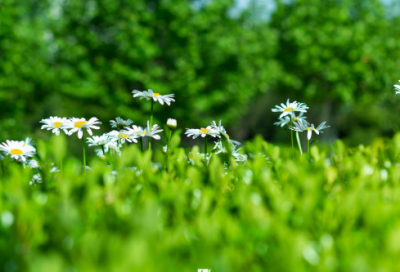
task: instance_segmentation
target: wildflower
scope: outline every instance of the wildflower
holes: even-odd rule
[[[221,124],[221,120],[220,119],[218,126],[217,125],[215,121],[212,121],[211,124],[211,128],[217,131],[229,142],[235,145],[241,145],[241,143],[237,141],[233,140],[231,140],[229,135],[227,133],[225,129]]]
[[[167,126],[171,128],[175,128],[177,127],[177,123],[176,119],[168,118],[167,122]]]
[[[68,122],[67,118],[53,117],[51,117],[47,119],[43,119],[39,122],[45,124],[40,128],[43,129],[52,130],[52,133],[54,133],[58,136],[60,134],[60,130],[62,129],[67,135],[67,131],[66,129],[59,128],[63,125]]]
[[[73,133],[78,132],[78,137],[80,140],[83,136],[83,129],[86,129],[89,135],[93,134],[91,130],[92,129],[96,129],[96,130],[100,129],[100,127],[95,125],[100,124],[102,124],[97,118],[93,117],[87,121],[85,118],[72,118],[69,120],[64,125],[60,126],[60,128],[64,129],[70,129],[68,133],[68,135],[72,135]]]
[[[117,117],[115,121],[114,120],[110,120],[110,124],[112,128],[116,128],[120,130],[125,128],[129,126],[134,122],[130,119],[126,120],[121,119],[123,118]]]
[[[274,123],[274,125],[280,126],[283,127],[288,124],[292,121],[292,122],[296,122],[300,120],[304,121],[307,117],[303,116],[304,114],[305,113],[301,112],[300,113],[297,117],[295,114],[293,110],[291,110],[291,115],[289,116],[287,115],[281,118],[279,118],[279,121]]]
[[[193,136],[193,139],[195,139],[200,136],[204,138],[204,137],[209,136],[216,137],[220,138],[219,131],[214,129],[210,126],[207,126],[209,127],[198,129],[186,129],[188,130],[184,133],[189,137]]]
[[[106,134],[104,134],[100,136],[93,136],[92,138],[88,137],[87,138],[87,142],[89,147],[94,146],[101,146],[107,144],[110,140],[108,135]]]
[[[149,89],[148,91],[142,91],[134,90],[132,93],[134,94],[133,97],[140,97],[140,99],[146,98],[145,99],[148,101],[152,99],[155,101],[153,102],[158,102],[162,105],[165,103],[169,106],[171,102],[175,102],[174,98],[173,100],[174,94],[172,94],[162,95],[158,93],[154,93],[153,90]]]
[[[113,142],[109,142],[103,146],[104,150],[104,152],[108,152],[112,154],[116,153],[116,154],[120,155],[120,150],[118,144],[116,142],[112,141]]]
[[[291,103],[289,102],[289,98],[286,103],[286,105],[283,103],[282,102],[280,106],[276,104],[275,108],[272,109],[272,112],[282,112],[279,118],[281,118],[287,115],[290,115],[292,111],[295,112],[303,112],[305,113],[309,107],[304,103],[300,103],[295,101]]]
[[[28,137],[27,137],[24,142],[25,142],[26,145],[30,145],[33,146],[37,144],[35,142],[32,138]]]
[[[33,168],[31,169],[35,169],[40,168],[40,166],[38,162],[39,161],[34,160],[36,159],[32,159],[28,161],[28,167]]]
[[[163,131],[163,130],[158,128],[160,127],[156,124],[155,124],[151,127],[151,131],[150,129],[150,125],[148,120],[147,125],[147,131],[145,135],[149,137],[151,137],[158,140],[161,138],[160,135],[156,135],[159,133]]]
[[[31,181],[30,180],[29,185],[34,185],[38,183],[42,183],[42,181],[43,181],[41,176],[38,172],[38,174],[34,174]]]
[[[35,154],[36,150],[33,146],[27,144],[23,141],[11,141],[7,140],[6,143],[2,143],[0,146],[0,150],[3,151],[6,156],[10,155],[12,159],[19,160],[23,162],[27,161],[26,160],[26,157],[31,157]]]
[[[394,85],[394,86],[396,90],[396,95],[400,93],[400,85]],[[400,80],[399,81],[400,83]]]
[[[133,125],[132,128],[125,128],[126,134],[132,135],[130,134],[135,134],[139,137],[145,137],[147,132],[146,129],[139,126]]]
[[[50,169],[50,173],[56,173],[60,172],[60,168],[59,170],[56,166],[54,166]]]
[[[129,130],[122,130],[119,132],[114,130],[114,131],[109,132],[108,135],[110,139],[120,140],[121,144],[124,144],[126,141],[131,143],[133,142],[137,143],[137,142],[136,138],[140,137],[135,133],[129,133]]]
[[[294,127],[290,128],[293,130],[299,132],[303,132],[307,131],[307,139],[310,140],[311,138],[313,130],[318,136],[319,134],[320,133],[324,133],[320,130],[322,130],[330,127],[325,125],[326,122],[321,123],[316,129],[314,126],[314,124],[311,124],[305,121],[294,122]]]

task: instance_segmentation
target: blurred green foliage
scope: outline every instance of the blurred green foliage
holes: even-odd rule
[[[218,271],[398,271],[400,248],[399,191],[400,170],[398,163],[400,156],[400,137],[398,133],[392,141],[376,140],[372,145],[349,149],[340,140],[332,146],[332,151],[320,150],[314,145],[311,151],[313,162],[308,162],[304,157],[293,160],[291,151],[267,143],[260,138],[246,144],[246,153],[255,155],[244,166],[231,164],[231,170],[226,170],[219,156],[214,156],[207,167],[197,155],[193,157],[194,165],[187,164],[184,149],[175,148],[168,162],[168,171],[156,170],[150,159],[150,152],[142,153],[133,145],[124,150],[121,157],[115,161],[114,168],[119,173],[115,177],[104,161],[97,159],[91,160],[91,169],[86,176],[82,173],[81,162],[72,157],[64,157],[66,148],[59,138],[50,140],[50,144],[37,143],[39,154],[44,159],[41,163],[43,170],[58,158],[64,158],[63,171],[57,174],[45,175],[43,183],[32,186],[28,185],[33,171],[12,161],[1,174],[0,191],[0,271],[197,271],[200,267]],[[123,169],[133,166],[143,170],[141,174]],[[155,161],[162,162],[161,154],[157,153]],[[197,154],[198,148],[194,146],[192,154]]]
[[[290,99],[304,102],[311,106],[310,114],[312,122],[329,121],[331,138],[347,138],[351,144],[370,141],[374,136],[391,136],[397,128],[398,100],[394,99],[393,84],[399,80],[400,54],[400,26],[398,4],[394,0],[393,7],[378,0],[312,0],[276,1],[276,9],[263,12],[270,13],[269,20],[259,18],[260,10],[249,9],[236,16],[229,15],[235,0],[192,1],[188,0],[94,0],[87,1],[67,0],[44,1],[30,0],[5,0],[0,3],[0,138],[20,139],[33,134],[41,138],[38,121],[49,116],[86,117],[96,116],[105,123],[117,116],[134,120],[136,125],[145,125],[150,108],[149,103],[142,103],[132,98],[131,91],[151,88],[160,93],[176,93],[176,102],[171,107],[155,106],[156,122],[164,123],[168,117],[176,118],[182,128],[205,126],[212,120],[222,119],[224,123],[240,131],[240,141],[261,132],[269,140],[280,141],[284,138],[272,124],[276,117],[269,111],[273,105]]]

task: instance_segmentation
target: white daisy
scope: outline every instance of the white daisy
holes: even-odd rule
[[[294,123],[294,127],[290,128],[293,130],[299,132],[303,132],[307,131],[307,139],[310,140],[312,136],[312,132],[314,131],[318,136],[320,133],[324,133],[320,130],[322,130],[330,127],[325,125],[326,122],[321,123],[316,129],[314,126],[314,124],[311,124],[305,121],[299,121]]]
[[[59,170],[56,166],[54,166],[50,169],[50,173],[56,173],[60,172],[60,168]]]
[[[130,119],[126,120],[121,119],[123,118],[117,117],[115,121],[114,120],[110,120],[110,124],[112,128],[123,129],[129,126],[134,122]]]
[[[163,131],[163,129],[160,129],[158,125],[156,124],[153,125],[150,131],[150,125],[148,120],[147,125],[147,130],[146,135],[147,137],[151,137],[157,140],[159,140],[161,138],[160,135],[156,135],[159,133]]]
[[[131,134],[135,134],[139,137],[145,137],[147,132],[146,129],[139,126],[133,125],[132,128],[125,128],[126,134],[133,135]]]
[[[195,139],[200,136],[204,138],[204,137],[209,136],[216,137],[220,138],[220,133],[219,131],[214,129],[210,126],[207,126],[209,127],[198,129],[187,129],[186,133],[188,138],[189,137],[193,136],[193,139]]]
[[[18,160],[24,162],[26,161],[26,157],[31,157],[36,153],[36,149],[32,146],[28,144],[27,144],[23,141],[11,141],[7,140],[6,143],[2,143],[0,146],[0,150],[4,152],[4,155],[10,155],[12,159]]]
[[[235,145],[241,145],[241,143],[237,141],[230,139],[230,137],[227,133],[225,129],[221,124],[221,120],[220,119],[218,126],[217,125],[215,121],[212,121],[211,124],[212,129],[217,130],[220,134],[221,135],[231,143]]]
[[[396,91],[396,95],[400,93],[400,85],[394,85]],[[399,81],[400,83],[400,80]]]
[[[104,152],[113,154],[116,153],[119,155],[120,155],[120,150],[118,146],[118,143],[113,141],[111,142],[109,142],[103,146],[104,150]]]
[[[168,118],[167,122],[167,126],[171,128],[176,128],[177,126],[177,121],[176,119]]]
[[[33,175],[32,179],[29,184],[32,185],[34,185],[38,183],[42,183],[43,180],[42,179],[40,174],[39,173],[34,175]]]
[[[89,147],[94,146],[101,146],[106,144],[111,140],[108,134],[104,134],[100,136],[87,137],[87,142]]]
[[[280,126],[283,127],[291,122],[291,121],[296,122],[300,120],[304,120],[303,121],[308,117],[305,117],[303,112],[299,112],[301,113],[297,116],[296,116],[294,111],[292,109],[291,112],[290,116],[287,115],[281,118],[279,118],[279,121],[274,123],[274,125]]]
[[[303,112],[305,113],[309,107],[304,103],[299,103],[295,101],[291,103],[289,102],[289,98],[286,103],[286,105],[283,103],[280,104],[282,105],[276,105],[275,108],[272,109],[272,112],[282,112],[279,118],[281,118],[287,115],[290,115],[292,111],[296,112]]]
[[[43,129],[52,130],[52,133],[54,133],[58,136],[60,133],[61,126],[68,122],[68,119],[66,118],[54,117],[49,117],[51,118],[41,120],[40,123],[44,123],[44,125],[40,128]],[[62,130],[67,134],[69,132],[65,129]]]
[[[75,118],[73,117],[60,127],[62,129],[71,129],[68,131],[68,135],[72,135],[73,133],[78,132],[78,138],[81,139],[83,135],[83,129],[86,129],[89,135],[93,134],[91,130],[92,129],[100,129],[100,127],[95,125],[100,124],[102,124],[97,118],[93,117],[87,121],[85,118]]]
[[[149,89],[148,91],[142,91],[134,90],[132,93],[134,94],[133,97],[140,97],[140,99],[146,98],[145,99],[148,101],[153,98],[154,102],[159,102],[162,106],[165,102],[168,106],[172,103],[170,102],[175,102],[174,98],[173,100],[174,94],[172,94],[162,95],[158,93],[154,93],[153,90]]]
[[[28,161],[28,167],[33,168],[31,169],[35,169],[40,168],[40,166],[38,162],[39,161],[34,160],[36,159],[32,159]]]
[[[130,133],[129,134],[129,130],[125,129],[120,131],[115,131],[115,130],[108,133],[109,138],[117,141],[119,138],[121,144],[124,144],[126,141],[131,143],[133,142],[137,143],[137,142],[136,138],[140,137],[135,133],[134,132]]]

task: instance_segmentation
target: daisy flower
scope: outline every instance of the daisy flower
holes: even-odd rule
[[[43,129],[52,130],[52,133],[54,133],[58,136],[60,134],[60,130],[62,129],[67,135],[68,131],[66,129],[59,128],[63,125],[68,122],[67,118],[53,117],[51,117],[47,119],[43,119],[39,122],[45,124],[40,128]]]
[[[7,140],[6,143],[2,143],[0,146],[0,150],[3,151],[6,156],[10,155],[12,159],[18,160],[24,162],[25,162],[27,157],[31,157],[36,153],[36,149],[32,146],[28,144],[27,144],[23,141],[11,141]]]
[[[127,141],[128,142],[132,143],[133,142],[137,143],[137,142],[136,138],[140,137],[135,133],[134,132],[130,133],[129,134],[129,130],[124,130],[126,129],[120,131],[115,131],[115,130],[108,133],[109,138],[118,141],[116,140],[120,140],[120,143],[123,144]]]
[[[299,112],[301,113],[297,116],[295,114],[293,110],[291,110],[291,115],[289,116],[287,115],[281,118],[279,118],[279,121],[274,123],[274,125],[280,126],[283,127],[291,122],[291,121],[296,122],[300,120],[304,121],[307,117],[305,117],[303,112]]]
[[[97,130],[101,128],[96,124],[102,124],[97,118],[93,117],[87,121],[85,118],[74,118],[74,117],[69,120],[63,125],[59,127],[62,129],[71,129],[68,131],[68,135],[72,135],[73,133],[78,132],[78,137],[80,140],[83,136],[83,129],[86,129],[89,135],[93,134],[91,130],[91,129],[95,129]]]
[[[135,134],[139,137],[145,137],[147,132],[146,129],[139,126],[133,125],[132,128],[125,128],[126,134],[132,135],[130,134]]]
[[[145,134],[147,137],[151,137],[157,140],[159,140],[161,138],[160,135],[156,135],[159,133],[163,131],[163,129],[160,129],[158,125],[156,124],[153,125],[150,131],[150,125],[148,120],[147,125],[147,132]]]
[[[396,90],[396,95],[400,93],[400,85],[394,85],[394,86]],[[399,81],[400,83],[400,80]]]
[[[121,119],[123,118],[117,117],[115,121],[114,120],[110,120],[110,124],[112,128],[116,128],[120,130],[125,128],[129,126],[134,122],[130,119],[126,120]]]
[[[29,185],[34,185],[38,183],[42,183],[43,181],[41,176],[38,172],[38,174],[33,175],[32,179],[29,183]]]
[[[111,140],[107,134],[104,134],[100,136],[87,137],[87,142],[89,147],[94,146],[101,146],[106,144]]]
[[[311,124],[305,121],[294,122],[294,127],[290,128],[293,130],[299,132],[303,132],[307,131],[307,139],[310,140],[312,136],[312,132],[315,132],[318,136],[320,133],[324,133],[320,130],[322,130],[330,127],[325,125],[326,122],[321,123],[316,129],[314,126],[314,124]]]
[[[227,133],[225,129],[221,124],[221,120],[220,119],[218,126],[217,125],[215,121],[212,121],[211,124],[211,128],[219,132],[220,134],[221,135],[231,143],[235,145],[241,145],[241,143],[237,141],[233,140],[231,140],[229,135]]]
[[[161,95],[160,93],[154,93],[153,90],[149,89],[148,91],[142,91],[134,90],[132,93],[134,94],[133,97],[140,97],[140,99],[146,98],[145,99],[148,101],[152,99],[153,99],[154,102],[159,102],[162,106],[165,102],[168,106],[172,103],[170,102],[175,102],[174,98],[173,100],[174,94]]]
[[[304,103],[299,103],[295,101],[291,103],[289,102],[289,98],[286,103],[286,105],[283,103],[282,102],[280,106],[276,104],[275,108],[272,109],[272,112],[281,112],[281,115],[278,117],[281,118],[287,115],[290,115],[292,111],[295,112],[301,112],[306,113],[308,108],[310,108]]]
[[[209,136],[216,137],[220,138],[220,133],[219,131],[214,129],[210,126],[207,126],[209,127],[198,129],[187,129],[186,133],[188,138],[189,137],[193,136],[193,139],[195,139],[200,136],[204,138],[204,137]]]
[[[32,159],[28,161],[28,167],[33,168],[31,169],[36,169],[40,168],[40,166],[38,162],[39,161],[34,160],[36,159]]]
[[[176,128],[177,126],[177,121],[176,119],[168,118],[167,122],[167,126],[171,128]]]

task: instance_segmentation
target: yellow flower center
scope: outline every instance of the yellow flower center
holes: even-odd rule
[[[83,127],[81,126],[88,123],[85,121],[79,121],[77,122],[76,122],[74,126],[78,128],[79,128]]]
[[[228,139],[231,137],[227,134],[226,134]]]
[[[160,96],[160,94],[158,93],[153,93],[154,98],[155,97]]]
[[[205,134],[206,134],[211,130],[209,129],[203,128],[199,130],[201,131],[201,132]]]
[[[296,110],[292,107],[289,107],[285,109],[285,112],[290,112],[291,110],[295,111]]]
[[[296,117],[295,116],[294,121],[297,121],[298,117]]]
[[[16,155],[22,155],[23,153],[23,151],[19,149],[11,149],[10,152],[11,154]]]
[[[125,134],[120,134],[120,137],[123,138],[129,138],[129,136]]]
[[[63,124],[60,122],[54,122],[54,124],[56,127],[57,128]]]
[[[311,127],[308,127],[308,130],[311,130]]]

